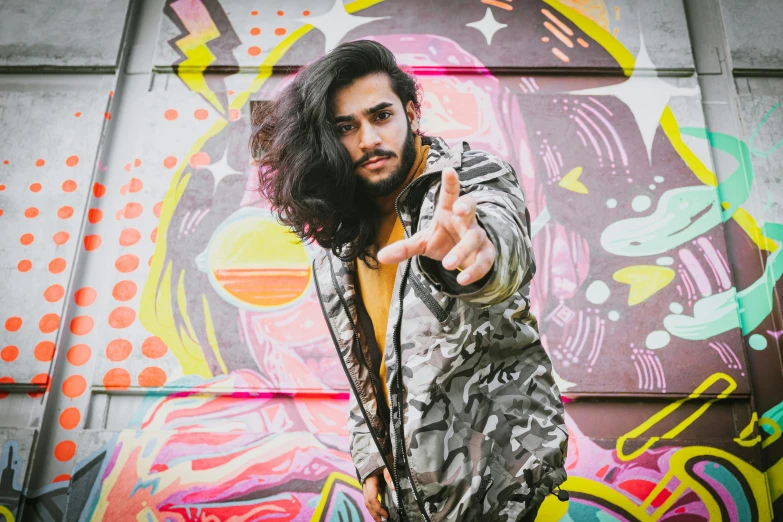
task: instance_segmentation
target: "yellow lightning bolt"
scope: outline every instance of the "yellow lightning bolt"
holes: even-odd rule
[[[177,46],[187,58],[179,64],[178,75],[191,90],[201,95],[221,113],[225,114],[225,109],[217,96],[207,84],[203,74],[206,68],[215,61],[216,57],[205,44],[210,41],[220,37],[220,31],[215,24],[207,10],[201,2],[193,2],[186,6],[181,2],[172,2],[171,7],[179,17],[189,34],[175,42]]]

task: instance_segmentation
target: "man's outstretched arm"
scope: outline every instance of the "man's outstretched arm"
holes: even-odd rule
[[[439,196],[434,218],[430,226],[408,238],[390,245],[378,253],[378,260],[384,263],[394,263],[417,256],[420,269],[430,281],[445,293],[480,306],[490,306],[504,301],[511,297],[525,280],[529,280],[535,270],[531,243],[525,221],[527,214],[523,193],[512,168],[503,162],[498,174],[486,181],[461,187],[455,170],[446,168],[443,172]]]

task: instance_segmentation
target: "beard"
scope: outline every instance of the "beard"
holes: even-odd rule
[[[408,132],[401,152],[400,165],[385,179],[375,182],[370,182],[360,176],[357,176],[358,188],[362,196],[373,198],[381,198],[390,195],[404,183],[408,176],[415,160],[415,139],[409,123],[408,124]],[[376,149],[356,162],[355,167],[359,166],[368,160],[372,157],[399,157],[394,152],[381,149]]]

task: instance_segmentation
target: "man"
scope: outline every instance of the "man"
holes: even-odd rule
[[[377,42],[361,41],[343,44],[302,70],[264,114],[250,141],[259,164],[261,190],[281,218],[303,240],[317,242],[322,248],[312,267],[323,311],[352,390],[349,423],[351,453],[369,512],[377,522],[385,518],[415,521],[532,520],[547,494],[554,493],[567,476],[563,467],[567,445],[561,398],[552,376],[550,361],[541,344],[536,319],[529,312],[529,284],[535,272],[528,211],[514,170],[492,154],[470,150],[467,144],[452,150],[440,139],[421,135],[419,127],[420,106],[416,82],[398,67],[391,52]]]

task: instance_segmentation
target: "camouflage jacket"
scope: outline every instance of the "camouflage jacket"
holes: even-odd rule
[[[568,438],[564,422],[561,398],[553,378],[550,360],[541,343],[536,319],[529,311],[529,284],[535,272],[525,198],[513,168],[495,156],[482,151],[450,149],[440,138],[424,138],[430,146],[426,171],[402,192],[395,203],[407,236],[432,224],[443,168],[455,167],[463,194],[470,193],[477,201],[476,216],[498,252],[492,271],[481,281],[462,288],[456,281],[456,272],[446,271],[439,262],[420,256],[399,264],[388,321],[385,359],[391,406],[390,416],[372,365],[371,343],[360,322],[361,303],[356,283],[355,262],[345,263],[324,248],[314,260],[314,274],[324,314],[352,389],[349,423],[351,453],[360,483],[387,465],[397,486],[395,492],[388,491],[384,499],[393,519],[434,521],[515,520],[539,504],[566,476],[564,465]]]

